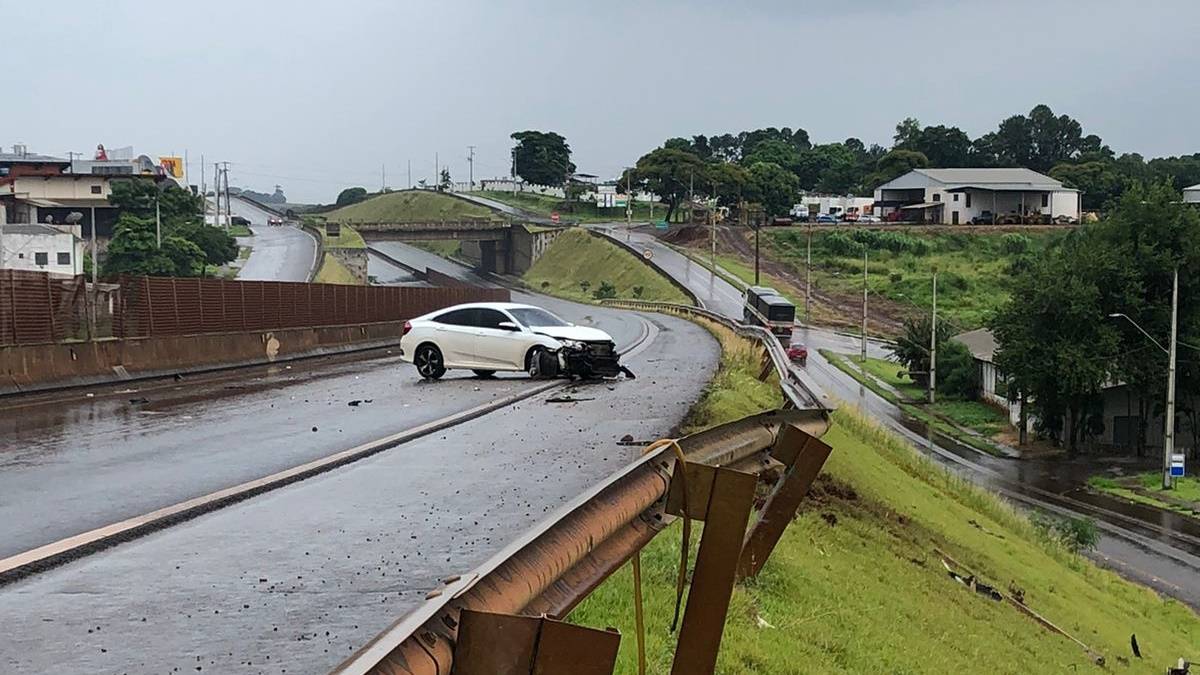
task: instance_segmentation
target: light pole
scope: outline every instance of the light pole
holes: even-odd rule
[[[936,379],[936,360],[937,352],[936,348],[937,340],[937,269],[934,265],[932,273],[932,307],[931,330],[930,353],[929,384],[928,398],[930,404],[935,403]]]
[[[1124,318],[1135,327],[1157,347],[1168,354],[1168,377],[1166,406],[1164,428],[1163,470],[1162,475],[1163,489],[1171,489],[1173,485],[1171,469],[1174,452],[1175,385],[1176,358],[1177,346],[1178,279],[1178,269],[1176,268],[1173,274],[1172,307],[1169,347],[1165,348],[1129,316],[1123,313],[1114,313],[1107,315],[1111,318]]]
[[[861,361],[865,363],[867,356],[868,301],[868,249],[864,244],[863,263],[863,288],[862,311],[861,352]]]

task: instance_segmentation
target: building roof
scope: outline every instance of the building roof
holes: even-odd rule
[[[1184,188],[1184,191],[1194,191],[1192,190],[1200,191],[1200,184],[1199,184]]]
[[[32,153],[12,153],[0,151],[0,163],[43,163],[70,164],[69,160],[57,157]]]
[[[2,224],[0,228],[6,234],[35,235],[70,235],[70,233],[48,225],[38,224]]]
[[[1046,175],[1025,168],[952,168],[948,169],[915,169],[881,186],[880,189],[914,189],[920,187],[920,183],[935,183],[943,185],[950,191],[969,188],[998,191],[1072,191],[1060,182]]]
[[[987,362],[993,362],[994,354],[997,348],[997,344],[994,334],[988,328],[981,328],[956,335],[952,339],[966,346],[976,360]]]

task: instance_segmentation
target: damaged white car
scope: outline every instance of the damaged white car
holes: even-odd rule
[[[583,378],[614,377],[622,372],[631,375],[620,363],[613,338],[602,330],[574,325],[541,308],[528,305],[508,303],[472,303],[445,308],[408,321],[404,324],[401,342],[402,359],[413,364],[423,379],[438,379],[451,369],[472,370],[477,376],[488,377],[499,371],[524,371],[534,378],[574,377]]]

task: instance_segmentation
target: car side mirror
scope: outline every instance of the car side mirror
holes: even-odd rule
[[[521,330],[519,326],[513,322],[509,321],[505,321],[497,324],[498,328],[511,331],[517,331]]]

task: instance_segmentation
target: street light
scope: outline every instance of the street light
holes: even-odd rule
[[[1124,313],[1110,313],[1108,318],[1124,318],[1135,327],[1157,347],[1168,354],[1168,370],[1167,401],[1164,425],[1163,475],[1163,489],[1172,489],[1173,479],[1171,474],[1174,451],[1175,384],[1177,341],[1178,281],[1178,269],[1176,268],[1173,275],[1172,305],[1169,348],[1165,348],[1134,320]]]

